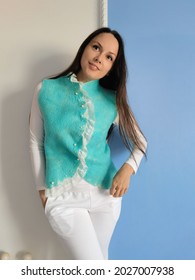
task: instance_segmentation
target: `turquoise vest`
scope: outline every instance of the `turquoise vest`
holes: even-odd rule
[[[97,80],[84,83],[77,82],[75,75],[70,76],[53,79],[43,80],[38,99],[40,110],[42,114],[44,123],[44,147],[46,167],[45,173],[47,190],[46,191],[48,196],[58,195],[73,185],[78,184],[82,178],[93,185],[106,189],[110,188],[112,183],[113,178],[116,173],[116,169],[111,159],[110,153],[110,149],[106,140],[108,130],[115,119],[117,114],[115,97],[116,92],[102,88]]]

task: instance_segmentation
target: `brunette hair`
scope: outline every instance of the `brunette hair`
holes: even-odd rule
[[[119,44],[119,48],[118,53],[111,70],[109,74],[99,80],[99,83],[102,87],[116,91],[116,103],[119,116],[119,131],[122,138],[123,142],[127,148],[131,151],[133,150],[134,146],[136,147],[146,156],[144,144],[140,138],[140,133],[144,138],[144,136],[138,124],[130,107],[128,103],[127,96],[126,82],[127,80],[127,68],[124,50],[124,44],[122,38],[118,32],[107,27],[103,27],[98,29],[92,33],[84,40],[79,49],[72,63],[66,70],[50,79],[55,79],[60,77],[69,75],[73,73],[78,74],[81,69],[80,61],[86,46],[90,43],[93,38],[102,33],[109,33],[113,35],[117,40]],[[109,135],[111,134],[113,126],[109,129]]]

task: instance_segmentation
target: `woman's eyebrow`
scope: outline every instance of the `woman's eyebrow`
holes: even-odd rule
[[[103,49],[103,47],[99,41],[94,40],[93,43],[97,43],[100,47],[101,48]],[[116,54],[110,51],[109,52],[109,53],[115,55],[116,57]]]

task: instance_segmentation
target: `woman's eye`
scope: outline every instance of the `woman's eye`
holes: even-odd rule
[[[113,60],[112,56],[108,55],[107,58],[108,60],[113,61]]]
[[[95,50],[99,50],[101,48],[97,45],[93,45],[93,47]]]

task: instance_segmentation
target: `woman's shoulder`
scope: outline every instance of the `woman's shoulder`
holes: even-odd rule
[[[39,81],[35,87],[34,94],[36,96],[38,96],[40,92],[42,87],[42,82],[44,81],[40,81],[40,83]]]
[[[38,91],[40,91],[41,90],[43,81],[41,81],[37,84],[36,89]]]

